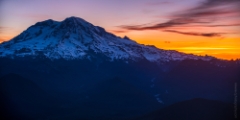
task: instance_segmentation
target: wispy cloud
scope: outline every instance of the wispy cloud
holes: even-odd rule
[[[0,34],[7,30],[10,30],[12,28],[8,27],[0,26]]]
[[[118,33],[125,33],[129,30],[112,30],[109,32]]]
[[[1,34],[4,28],[2,27],[0,27],[0,34]]]
[[[6,27],[1,27],[0,25],[0,33],[2,33],[2,32],[5,28]]]
[[[155,6],[162,5],[169,4],[173,3],[168,0],[164,1],[159,1],[155,2],[157,1],[153,2],[148,2],[144,5],[151,6]]]
[[[188,35],[197,36],[210,37],[220,37],[223,36],[221,35],[225,33],[202,33],[190,32],[184,32],[172,30],[163,30],[166,32],[171,32],[181,34]]]
[[[211,37],[216,37],[221,35],[219,34],[215,34],[215,31],[210,34],[201,34],[197,34],[190,32],[183,32],[172,30],[166,30],[170,28],[173,29],[179,27],[192,27],[193,30],[195,26],[204,27],[223,27],[236,26],[240,26],[240,0],[205,0],[194,7],[187,10],[185,10],[181,11],[169,16],[169,20],[165,22],[161,23],[152,24],[136,25],[123,25],[118,27],[125,30],[162,30],[166,32],[173,32],[181,34],[190,35],[202,36]],[[224,21],[226,20],[228,21],[224,23],[222,22],[220,23],[219,21]],[[234,22],[232,20],[234,19],[238,19],[238,20]]]
[[[196,21],[200,19],[206,19],[211,20],[214,18],[219,17],[217,18],[221,17],[221,18],[225,16],[234,17],[238,16],[239,18],[240,12],[240,7],[239,9],[240,4],[240,0],[204,0],[206,1],[202,2],[197,6],[186,11],[183,11],[178,13],[174,15],[173,16],[173,17],[182,18],[191,18],[196,20]]]
[[[121,28],[129,30],[150,30],[165,29],[170,27],[174,27],[181,26],[194,23],[198,23],[202,24],[203,23],[209,23],[211,22],[197,20],[189,18],[180,18],[176,19],[173,19],[163,23],[153,24],[155,25],[150,25],[146,26],[146,24],[142,25],[126,25],[120,26]]]
[[[205,27],[222,27],[235,26],[240,26],[240,22],[239,24],[228,24],[216,25],[208,25]]]

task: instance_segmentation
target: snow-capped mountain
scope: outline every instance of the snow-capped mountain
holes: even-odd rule
[[[198,98],[213,100],[232,103],[234,90],[233,87],[239,81],[240,61],[223,61],[206,56],[204,57],[181,53],[176,51],[171,51],[159,49],[153,46],[147,46],[139,44],[126,36],[121,38],[107,32],[102,28],[91,24],[80,18],[74,17],[70,17],[60,22],[49,20],[37,23],[26,30],[22,33],[11,40],[0,44],[0,110],[4,119],[37,119],[46,120],[65,119],[112,120],[114,119],[131,120],[151,113],[164,114],[165,108],[169,109],[171,114],[172,107],[179,112],[178,108],[188,109],[187,106],[198,106],[199,102],[185,106],[186,101],[183,106],[179,106],[182,101]],[[207,108],[212,110],[213,106],[206,104]],[[143,116],[143,119],[148,119],[148,117]]]
[[[175,60],[194,59],[211,60],[213,57],[204,57],[181,53],[176,51],[165,50],[159,49],[153,46],[146,46],[138,43],[132,40],[127,37],[121,38],[107,32],[101,27],[95,26],[88,22],[80,18],[76,17],[70,17],[60,22],[52,20],[48,20],[36,23],[35,25],[31,26],[20,34],[11,40],[0,44],[0,57],[12,57],[37,56],[41,54],[48,58],[53,59],[84,59],[84,58],[91,59],[95,55],[99,54],[105,56],[111,61],[117,59],[128,60],[132,60],[145,59],[152,62],[157,61],[168,61]]]

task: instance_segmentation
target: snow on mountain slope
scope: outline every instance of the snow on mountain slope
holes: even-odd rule
[[[95,26],[80,18],[76,17],[70,17],[60,22],[51,20],[52,19],[41,22],[39,22],[29,28],[11,40],[0,44],[0,57],[12,57],[37,56],[41,53],[48,58],[53,59],[81,59],[94,57],[94,55],[99,54],[106,56],[111,61],[116,59],[131,60],[145,59],[152,62],[157,61],[169,61],[173,60],[196,59],[209,60],[213,57],[203,57],[187,54],[181,53],[176,51],[172,51],[162,50],[157,48],[153,46],[147,46],[139,44],[132,40],[127,37],[121,38],[107,32],[101,27]]]

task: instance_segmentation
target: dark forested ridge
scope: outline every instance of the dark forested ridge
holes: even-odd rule
[[[188,108],[195,105],[196,109],[205,112],[201,114],[208,114],[204,109],[209,109],[209,114],[219,108],[223,109],[225,103],[231,106],[227,106],[228,110],[232,109],[232,112],[227,112],[226,117],[233,113],[234,91],[234,84],[239,81],[240,69],[238,61],[224,61],[214,60],[210,61],[194,60],[175,61],[169,62],[156,63],[143,60],[138,62],[134,61],[114,61],[110,62],[103,59],[87,60],[63,60],[65,59],[53,60],[46,59],[18,58],[13,59],[7,58],[0,58],[1,107],[2,117],[16,119],[129,119],[140,118],[138,119],[152,118],[151,115],[158,118],[166,117],[172,116],[170,110],[176,111],[172,115],[184,113],[183,109],[187,112],[193,108]],[[220,101],[215,109],[215,102],[210,100]],[[141,118],[139,117],[151,112],[153,113]],[[202,115],[196,114],[192,114],[192,118]],[[187,101],[189,104],[182,103],[181,101]],[[159,113],[154,111],[161,109]],[[171,115],[166,116],[165,112]],[[224,103],[222,107],[220,103]],[[204,108],[200,108],[202,104]],[[201,99],[194,99],[195,98],[203,98]]]

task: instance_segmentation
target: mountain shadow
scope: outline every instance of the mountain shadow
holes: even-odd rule
[[[8,120],[26,119],[24,120],[33,119],[37,119],[35,118],[43,119],[47,116],[51,115],[52,113],[52,108],[56,106],[56,102],[52,97],[48,95],[48,93],[39,88],[38,85],[37,85],[30,80],[27,79],[17,74],[10,73],[0,78],[0,95],[1,99],[0,103],[1,119],[3,120],[7,119]]]
[[[82,105],[86,108],[85,110],[86,114],[91,114],[93,115],[88,115],[87,117],[95,115],[95,118],[93,116],[93,119],[103,119],[101,120],[112,119],[128,119],[132,117],[138,116],[149,111],[156,110],[160,105],[153,96],[134,86],[130,83],[121,78],[117,77],[114,77],[114,78],[103,81],[95,85],[88,93],[87,99],[89,99]]]
[[[234,116],[234,105],[232,104],[222,102],[218,101],[211,100],[199,98],[195,98],[197,99],[193,99],[185,101],[179,102],[164,108],[145,115],[134,120],[231,120],[235,119]]]

